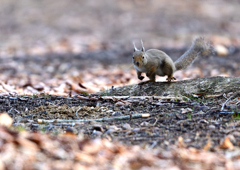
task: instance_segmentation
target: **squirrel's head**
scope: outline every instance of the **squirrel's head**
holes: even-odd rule
[[[141,39],[142,49],[140,50],[139,51],[136,47],[134,41],[133,44],[134,48],[133,59],[133,64],[138,67],[142,67],[146,62],[145,52],[145,48],[143,47],[143,43]]]

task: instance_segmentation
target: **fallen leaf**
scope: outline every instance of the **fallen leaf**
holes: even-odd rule
[[[182,139],[181,135],[178,139],[178,148],[185,148],[185,145],[183,141],[183,137]]]
[[[13,121],[11,117],[6,113],[2,113],[1,115],[0,113],[0,125],[3,126],[10,127],[12,125]]]
[[[211,139],[208,139],[207,143],[206,144],[203,149],[204,150],[206,151],[210,149],[211,145]]]
[[[220,145],[219,147],[222,149],[230,149],[230,150],[234,148],[234,146],[231,142],[228,136],[224,139],[224,140]]]

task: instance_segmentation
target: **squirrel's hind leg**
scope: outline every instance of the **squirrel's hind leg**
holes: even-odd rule
[[[156,74],[154,73],[150,74],[152,75],[147,75],[150,80],[146,81],[149,82],[155,82],[156,80],[155,76],[156,78]]]
[[[166,80],[169,82],[173,81],[171,80],[176,80],[176,78],[171,75],[172,76],[168,76],[168,78]]]

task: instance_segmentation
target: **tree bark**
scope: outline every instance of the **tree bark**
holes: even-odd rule
[[[213,95],[222,94],[224,93],[240,91],[240,77],[211,77],[209,78],[202,78],[187,80],[171,82],[149,82],[142,85],[137,84],[133,85],[129,85],[121,87],[114,88],[110,90],[104,91],[97,93],[98,95],[119,96],[149,96],[153,95],[158,96],[172,96],[189,95],[194,94]]]

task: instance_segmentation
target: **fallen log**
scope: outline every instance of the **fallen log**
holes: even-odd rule
[[[240,91],[240,77],[212,77],[208,78],[201,78],[188,80],[169,82],[151,82],[145,83],[141,85],[137,84],[124,86],[122,87],[113,88],[109,90],[103,91],[96,93],[98,95],[102,95],[102,94],[110,96],[146,96],[146,95],[150,96],[154,95],[155,96],[177,96],[197,94],[202,95],[200,94],[207,95],[214,95],[232,92]]]

